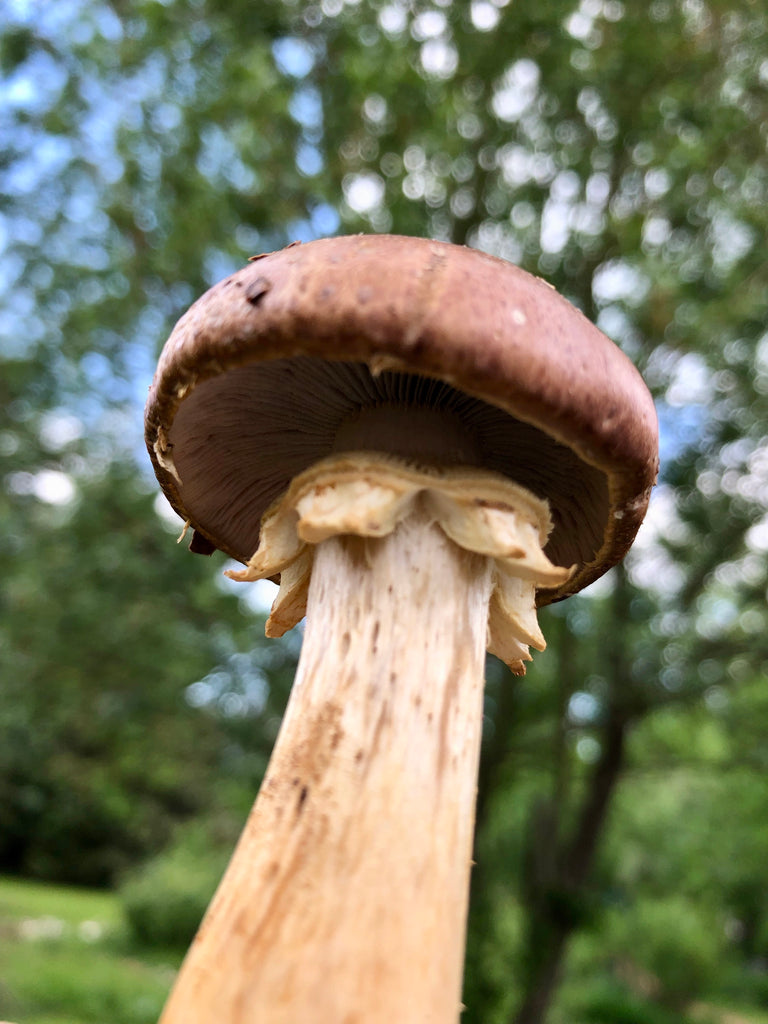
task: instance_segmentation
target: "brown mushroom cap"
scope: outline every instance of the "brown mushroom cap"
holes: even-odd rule
[[[651,396],[640,375],[621,350],[546,283],[501,260],[467,248],[415,238],[375,235],[321,239],[260,257],[204,294],[177,323],[162,353],[146,407],[146,442],[161,486],[176,511],[196,528],[193,549],[209,552],[217,547],[243,563],[257,550],[261,515],[300,471],[338,448],[340,433],[361,411],[396,406],[409,410],[403,433],[419,436],[427,409],[437,409],[456,462],[470,461],[510,477],[550,502],[554,527],[545,551],[556,564],[578,567],[564,586],[538,593],[540,605],[569,595],[597,578],[625,555],[643,518],[658,469],[657,421]]]

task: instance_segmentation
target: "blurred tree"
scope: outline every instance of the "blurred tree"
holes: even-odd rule
[[[612,0],[293,0],[41,1],[34,10],[6,0],[0,56],[7,120],[0,127],[0,274],[4,488],[0,501],[3,581],[0,850],[7,866],[62,875],[76,871],[100,878],[162,838],[167,810],[190,813],[213,799],[214,785],[231,770],[253,783],[267,751],[291,650],[238,663],[255,623],[212,583],[210,568],[166,545],[149,501],[139,433],[141,394],[170,323],[198,292],[258,250],[337,231],[398,231],[472,244],[544,275],[623,346],[656,391],[663,436],[663,475],[648,522],[624,571],[543,617],[551,648],[515,686],[496,664],[489,672],[466,997],[468,1021],[544,1021],[574,932],[598,929],[608,895],[631,888],[655,901],[695,870],[728,878],[713,896],[744,959],[764,954],[764,837],[752,828],[767,799],[750,772],[765,763],[766,508],[767,236],[768,14],[760,0],[657,0],[645,5]],[[648,772],[662,752],[665,772],[694,760],[714,782],[691,795],[681,781],[675,811],[709,835],[708,849],[652,827],[667,776]],[[84,821],[98,822],[99,870],[77,848],[51,865],[54,834],[88,835]],[[643,828],[642,858],[663,847],[664,871],[634,874],[626,867]],[[267,677],[268,713],[243,697],[260,671]],[[709,729],[725,737],[721,758],[690,747]],[[738,814],[733,792],[743,785],[753,815]],[[638,912],[648,935],[664,915]],[[716,806],[730,828],[712,825]],[[122,839],[112,851],[104,827]]]
[[[112,880],[122,868],[167,842],[173,822],[212,805],[214,777],[223,774],[255,787],[266,763],[263,756],[275,736],[273,715],[281,709],[292,667],[282,672],[286,646],[264,655],[240,653],[261,625],[237,613],[235,597],[211,585],[209,568],[200,559],[175,559],[170,538],[153,513],[147,483],[130,463],[112,462],[91,479],[79,478],[79,495],[64,509],[52,507],[31,495],[18,498],[28,514],[24,533],[6,535],[0,662],[3,696],[0,712],[0,860],[4,868],[39,876],[103,884]],[[245,808],[235,800],[229,813],[242,814]],[[243,720],[250,731],[243,746]]]

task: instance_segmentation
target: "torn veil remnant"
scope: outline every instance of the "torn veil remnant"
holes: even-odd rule
[[[534,607],[569,596],[597,578],[626,554],[645,512],[658,467],[657,425],[651,397],[638,373],[620,350],[549,286],[501,260],[445,243],[389,235],[326,239],[268,254],[214,287],[179,321],[163,351],[146,409],[146,442],[159,480],[174,509],[194,527],[192,550],[219,548],[246,566],[234,578],[280,577],[280,588],[266,630],[278,636],[306,613],[306,627],[296,681],[264,782],[235,854],[175,985],[162,1024],[335,1023],[349,1018],[372,1024],[454,1024],[458,1021],[487,646],[521,674],[530,647],[544,646]]]
[[[295,478],[284,497],[263,516],[260,546],[244,570],[225,573],[234,580],[251,581],[280,575],[280,589],[266,626],[267,636],[281,636],[305,615],[312,563],[311,546],[338,535],[378,538],[391,534],[419,501],[427,515],[459,547],[491,559],[492,587],[488,617],[488,650],[506,662],[515,674],[525,674],[524,662],[530,660],[529,645],[542,651],[546,644],[536,621],[535,590],[564,584],[571,571],[553,565],[542,550],[552,528],[546,503],[525,489],[500,476],[481,471],[462,469],[417,469],[398,458],[369,454],[328,457]]]

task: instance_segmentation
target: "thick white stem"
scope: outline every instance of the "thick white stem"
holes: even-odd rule
[[[161,1021],[166,1024],[375,1024],[455,1024],[459,1016],[483,696],[483,673],[491,579],[490,559],[460,549],[420,511],[415,510],[389,536],[376,540],[345,536],[325,540],[317,547],[309,594],[307,626],[297,678],[267,775],[236,852],[181,972]]]

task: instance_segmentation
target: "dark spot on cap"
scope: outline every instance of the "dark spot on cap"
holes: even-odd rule
[[[245,290],[245,298],[251,305],[256,306],[260,303],[271,287],[270,281],[263,276],[259,276],[253,281],[248,284]]]

